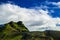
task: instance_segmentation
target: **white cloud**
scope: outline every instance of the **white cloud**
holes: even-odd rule
[[[52,2],[52,4],[56,5],[60,5],[60,2]]]
[[[54,10],[50,10],[50,13],[54,13],[55,11]]]
[[[0,24],[3,24],[11,21],[15,21],[15,22],[19,21],[23,21],[23,22],[27,28],[31,31],[38,31],[42,30],[40,31],[44,30],[48,30],[46,29],[53,30],[60,30],[59,28],[60,28],[59,26],[56,26],[56,24],[60,24],[60,18],[53,18],[47,14],[50,12],[48,10],[38,9],[40,10],[32,9],[22,8],[16,5],[8,4],[1,4],[0,7]]]
[[[51,4],[55,5],[60,8],[60,2],[51,2]]]

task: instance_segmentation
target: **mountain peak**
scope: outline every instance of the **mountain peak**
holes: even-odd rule
[[[4,26],[2,28],[4,27],[3,31],[4,30],[10,29],[13,30],[14,29],[18,31],[29,31],[24,25],[22,22],[23,21],[15,22],[11,21],[11,22],[4,24]],[[6,29],[6,28],[7,28],[8,29]]]
[[[18,21],[17,24],[20,25],[22,24],[22,21]]]

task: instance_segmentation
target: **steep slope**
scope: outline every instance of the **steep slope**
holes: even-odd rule
[[[14,22],[12,21],[10,22],[0,26],[0,40],[60,40],[60,31],[47,30],[45,31],[34,31],[30,32],[24,25],[21,21],[17,22]]]
[[[24,25],[21,21],[17,22],[17,23],[12,21],[10,22],[3,25],[5,26],[1,27],[0,28],[0,40],[17,40],[19,38],[19,40],[22,36],[21,35],[23,34],[21,33],[25,31],[26,32],[30,31],[24,26]],[[20,35],[21,36],[19,36],[19,35]],[[16,38],[13,38],[14,37]]]

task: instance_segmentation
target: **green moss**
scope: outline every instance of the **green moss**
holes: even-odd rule
[[[59,38],[60,36],[60,31],[38,31],[34,32],[36,31],[30,32],[29,31],[24,25],[21,21],[16,23],[17,22],[12,22],[11,20],[11,22],[4,24],[4,25],[3,29],[0,28],[1,29],[0,32],[0,40],[60,40]]]

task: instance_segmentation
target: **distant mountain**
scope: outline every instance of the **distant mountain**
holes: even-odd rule
[[[12,21],[3,25],[0,25],[0,40],[60,40],[60,31],[47,30],[45,31],[34,31],[30,32],[24,25],[22,22],[23,21],[15,22]]]

